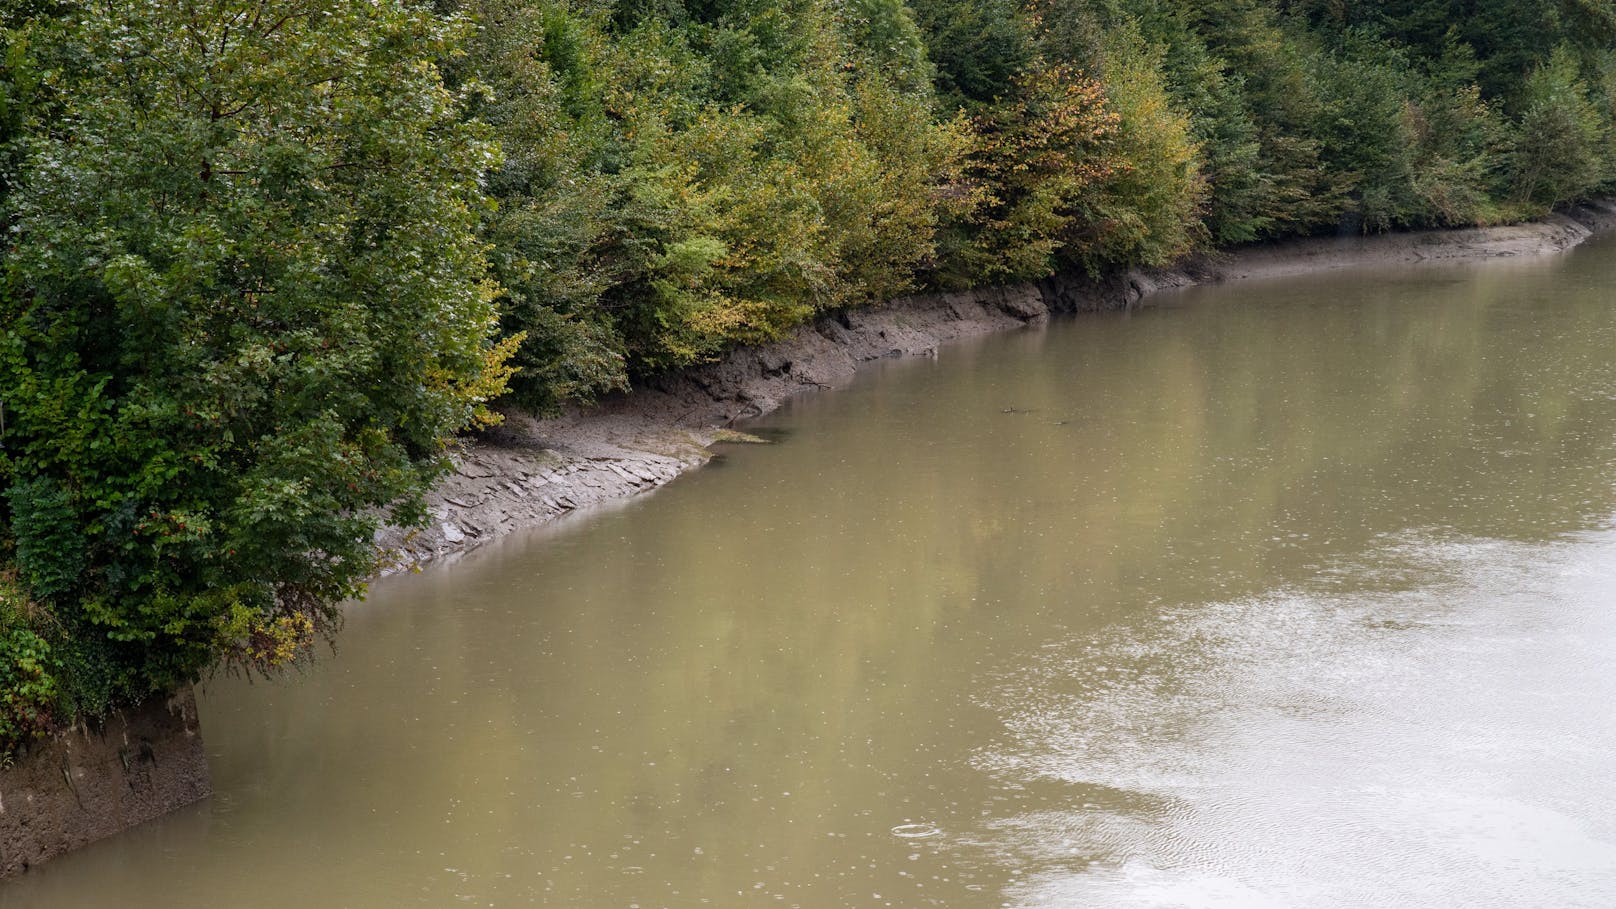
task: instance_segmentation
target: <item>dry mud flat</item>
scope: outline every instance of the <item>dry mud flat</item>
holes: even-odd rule
[[[512,413],[504,426],[462,449],[455,470],[429,497],[434,519],[427,529],[407,533],[391,527],[378,535],[378,543],[395,555],[389,572],[454,555],[516,530],[536,526],[590,506],[656,488],[712,457],[708,446],[727,437],[734,422],[770,412],[796,394],[844,385],[864,362],[887,358],[934,355],[947,342],[1043,323],[1054,313],[1122,309],[1166,288],[1353,268],[1542,255],[1569,250],[1598,232],[1616,227],[1616,203],[1602,200],[1532,223],[1500,227],[1291,241],[1199,259],[1171,271],[1135,271],[1099,282],[1070,277],[1016,286],[906,297],[882,306],[825,316],[771,345],[734,351],[716,363],[664,377],[592,407],[542,421]]]

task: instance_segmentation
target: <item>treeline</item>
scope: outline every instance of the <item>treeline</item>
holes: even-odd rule
[[[358,4],[328,0],[0,0],[0,213],[6,233],[0,276],[0,740],[15,743],[60,721],[176,687],[216,664],[271,670],[303,654],[378,565],[371,538],[379,520],[415,522],[453,434],[495,418],[488,403],[547,412],[784,332],[817,314],[913,292],[1170,263],[1195,250],[1296,235],[1498,223],[1530,218],[1616,182],[1616,12],[1608,0],[458,0]]]

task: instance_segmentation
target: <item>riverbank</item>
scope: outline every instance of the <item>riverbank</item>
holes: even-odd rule
[[[1616,228],[1616,202],[1587,204],[1530,224],[1359,237],[1294,240],[1198,257],[1171,271],[1135,271],[1097,281],[1073,275],[1032,284],[905,297],[883,306],[824,316],[773,344],[733,351],[714,364],[660,378],[629,393],[543,421],[512,412],[503,425],[462,449],[455,470],[429,498],[434,523],[420,531],[383,530],[376,542],[395,555],[386,574],[458,555],[512,532],[544,524],[604,502],[630,497],[656,488],[710,459],[713,443],[736,438],[734,423],[773,411],[795,395],[844,385],[864,363],[889,358],[932,356],[951,342],[1044,323],[1053,314],[1124,309],[1164,290],[1202,284],[1270,278],[1354,268],[1548,255],[1572,249],[1596,233]]]
[[[386,529],[377,542],[399,555],[391,570],[453,557],[503,535],[656,488],[712,458],[712,443],[741,437],[732,426],[775,409],[798,393],[840,386],[871,360],[933,355],[950,342],[1043,323],[1053,314],[1128,308],[1168,288],[1353,268],[1544,255],[1571,249],[1596,233],[1616,227],[1616,204],[1603,203],[1531,224],[1488,229],[1290,242],[1197,259],[1173,271],[1127,273],[1102,281],[1052,279],[1038,284],[909,297],[884,306],[825,317],[766,347],[737,350],[710,366],[666,377],[596,406],[542,422],[513,413],[505,426],[467,446],[458,457],[458,469],[431,495],[434,525],[413,535]],[[90,725],[78,725],[29,748],[13,766],[0,770],[0,878],[207,796],[210,785],[193,703],[188,692]]]
[[[151,698],[141,705],[118,710],[99,720],[84,720],[29,745],[0,771],[0,879],[14,876],[57,856],[128,829],[212,795],[209,767],[200,734],[194,692],[187,688],[167,698]]]
[[[329,655],[279,682],[219,677],[198,693],[218,797],[2,886],[0,905],[200,909],[223,892],[241,906],[686,906],[732,894],[811,907],[857,906],[875,892],[898,907],[1120,906],[1222,891],[1202,873],[1213,864],[1255,884],[1230,900],[1288,905],[1328,892],[1336,905],[1447,908],[1471,880],[1520,896],[1504,905],[1607,905],[1616,876],[1616,790],[1602,783],[1616,742],[1615,681],[1600,654],[1616,649],[1616,502],[1615,309],[1616,233],[1564,255],[1445,266],[1365,269],[1165,291],[1134,311],[1075,317],[943,348],[937,358],[876,363],[843,389],[801,397],[742,428],[777,444],[720,444],[710,464],[657,491],[484,545],[460,560],[376,583]],[[1320,868],[1313,845],[1354,854],[1350,867]],[[1478,838],[1527,845],[1504,856],[1473,848]],[[1388,873],[1362,874],[1384,855],[1400,856]]]

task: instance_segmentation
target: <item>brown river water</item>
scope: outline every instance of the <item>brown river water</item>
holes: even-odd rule
[[[1343,273],[1187,290],[1132,314],[1087,317],[944,349],[939,359],[884,363],[843,391],[807,396],[750,428],[775,444],[724,446],[720,460],[655,494],[483,548],[463,560],[379,583],[321,663],[279,683],[212,680],[200,706],[218,793],[211,801],[59,860],[0,888],[0,907],[807,907],[1616,907],[1616,240],[1559,256],[1523,262]]]

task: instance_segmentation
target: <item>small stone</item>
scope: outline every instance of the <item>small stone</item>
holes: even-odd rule
[[[465,541],[466,535],[459,527],[452,523],[444,523],[441,528],[443,533],[444,539],[451,544],[457,544]]]

